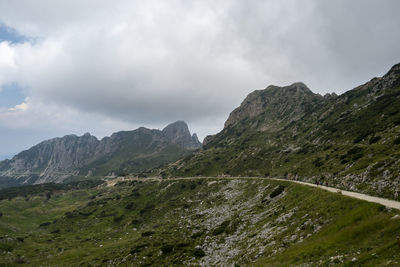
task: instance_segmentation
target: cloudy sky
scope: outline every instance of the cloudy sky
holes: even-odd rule
[[[22,0],[16,1],[0,0],[0,158],[20,151],[44,139],[72,133],[80,135],[88,131],[100,138],[115,131],[134,129],[140,126],[159,129],[176,120],[184,120],[189,124],[189,128],[203,138],[220,130],[229,114],[252,90],[264,88],[270,84],[287,85],[301,80],[317,93],[324,94],[330,92],[341,93],[384,73],[393,65],[400,62],[400,1],[396,0],[303,0],[216,0],[165,0],[127,1],[89,0],[73,1],[67,0]]]

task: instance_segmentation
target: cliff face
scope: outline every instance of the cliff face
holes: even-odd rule
[[[199,141],[196,134],[190,135],[190,133],[188,127],[186,123],[182,121],[178,121],[176,122],[171,124],[166,127],[161,131],[163,135],[167,141],[178,145],[184,148],[191,149],[197,149],[201,147],[202,145]]]
[[[263,90],[257,90],[248,95],[241,105],[232,112],[226,122],[223,130],[216,135],[206,137],[202,150],[163,171],[172,176],[225,175],[238,176],[276,176],[309,181],[320,179],[335,186],[393,198],[400,196],[400,156],[398,152],[400,143],[400,64],[396,64],[382,77],[373,79],[341,95],[329,94],[323,96],[312,93],[302,82],[283,87],[270,86]]]
[[[115,133],[100,140],[88,133],[82,136],[69,135],[44,141],[33,147],[16,155],[13,159],[0,162],[0,178],[9,180],[13,179],[23,184],[54,182],[60,182],[69,177],[81,175],[107,175],[121,173],[139,172],[147,168],[155,167],[163,163],[175,160],[190,151],[201,147],[201,143],[197,139],[195,135],[192,137],[185,122],[179,121],[168,125],[163,131],[142,128],[132,131],[124,131]]]
[[[317,94],[315,94],[304,84],[300,82],[285,87],[269,86],[263,90],[257,90],[249,94],[241,104],[239,107],[232,111],[224,126],[225,128],[232,126],[245,119],[252,119],[262,114],[263,114],[265,118],[271,121],[280,122],[285,121],[289,122],[300,119],[307,111],[311,109],[319,102],[324,102],[324,98]]]

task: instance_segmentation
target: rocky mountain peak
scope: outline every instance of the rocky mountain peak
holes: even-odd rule
[[[175,122],[170,124],[165,127],[162,131],[162,132],[164,136],[168,141],[179,145],[185,148],[189,148],[196,149],[201,147],[201,143],[198,140],[197,135],[191,135],[187,124],[183,121],[177,121]]]
[[[281,87],[281,90],[285,90],[289,93],[294,94],[299,94],[314,95],[314,93],[302,82],[297,82],[285,87]]]
[[[183,121],[177,121],[175,122],[170,124],[165,127],[162,131],[166,134],[179,135],[183,135],[190,134],[188,127],[188,125]]]
[[[193,133],[192,135],[192,139],[197,142],[200,143],[200,142],[196,133]]]
[[[244,119],[253,118],[263,113],[272,118],[280,120],[284,118],[293,117],[294,120],[303,114],[307,103],[312,102],[317,99],[323,99],[323,97],[313,93],[303,82],[298,82],[290,85],[282,87],[271,85],[263,90],[257,90],[249,94],[241,104],[241,105],[232,112],[231,113],[228,119],[225,123],[225,128],[235,124]]]

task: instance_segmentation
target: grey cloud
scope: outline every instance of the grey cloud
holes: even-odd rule
[[[398,46],[400,42],[400,2],[395,0],[371,1],[286,0],[282,1],[117,1],[80,1],[78,5],[69,1],[48,1],[42,0],[34,4],[30,1],[6,3],[0,0],[0,15],[6,24],[29,36],[41,36],[41,41],[34,45],[15,48],[18,68],[14,79],[30,88],[31,97],[47,102],[67,105],[83,112],[100,114],[137,124],[162,126],[174,120],[181,119],[188,121],[201,136],[213,133],[221,128],[230,111],[252,90],[264,88],[270,84],[284,85],[303,80],[314,92],[324,93],[334,91],[340,93],[388,70],[390,66],[400,61]]]

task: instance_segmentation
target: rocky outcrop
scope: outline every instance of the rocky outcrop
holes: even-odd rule
[[[190,149],[197,149],[201,147],[202,145],[199,141],[197,136],[196,134],[190,135],[190,132],[187,125],[184,121],[177,121],[177,122],[170,124],[162,130],[163,135],[166,139],[169,142],[173,143],[185,148]]]
[[[203,146],[207,146],[209,144],[214,140],[215,136],[216,135],[209,135],[205,137],[203,141]]]
[[[100,140],[86,132],[83,136],[69,135],[44,141],[33,147],[16,155],[10,160],[0,161],[0,177],[8,180],[12,178],[26,184],[53,182],[60,182],[71,176],[78,175],[85,175],[94,173],[106,175],[120,170],[120,166],[124,165],[125,170],[133,171],[142,169],[141,164],[151,168],[153,159],[155,166],[161,163],[175,160],[185,152],[199,148],[203,145],[198,141],[196,134],[191,135],[186,122],[178,121],[169,125],[162,130],[153,130],[142,127],[132,131],[120,131]],[[171,152],[164,150],[171,145],[177,148]],[[110,162],[116,162],[110,167],[106,166]],[[157,158],[159,153],[162,159]]]
[[[288,86],[283,87],[273,86],[269,86],[263,90],[256,90],[248,95],[238,108],[231,112],[224,126],[226,128],[232,126],[245,119],[252,119],[264,113],[264,120],[268,118],[269,124],[273,121],[291,121],[300,119],[305,113],[313,108],[316,103],[324,101],[323,97],[317,94],[315,94],[303,83],[299,82]]]

